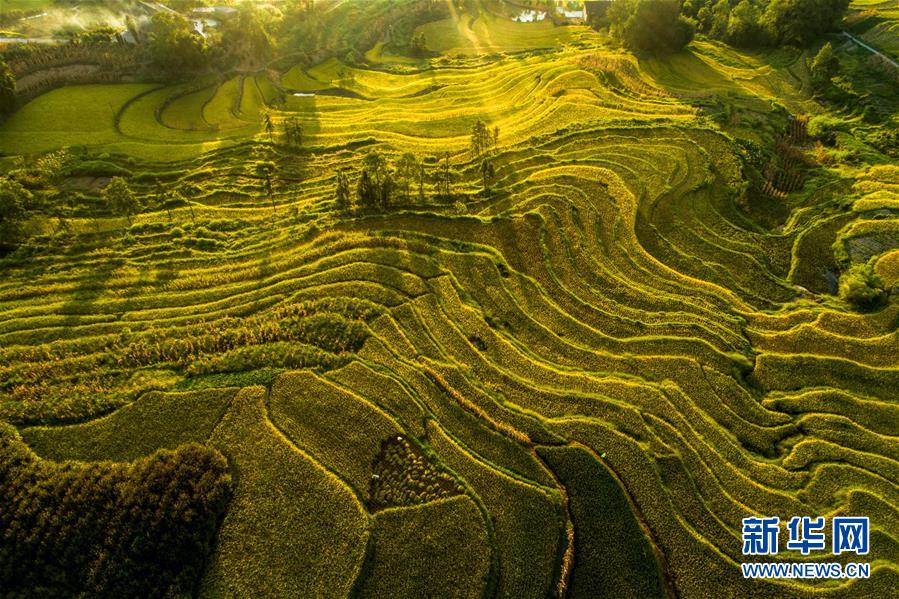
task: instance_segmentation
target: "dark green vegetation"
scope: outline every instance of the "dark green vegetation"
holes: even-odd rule
[[[388,507],[414,505],[431,501],[439,498],[464,494],[464,489],[448,474],[437,470],[428,458],[415,448],[410,441],[400,435],[383,441],[381,451],[376,460],[371,479],[369,494],[369,504],[374,510]]]
[[[15,77],[4,59],[0,56],[0,117],[6,117],[13,111],[16,106],[16,84]]]
[[[574,531],[574,566],[570,575],[569,596],[577,598],[598,597],[665,597],[665,584],[658,558],[654,553],[629,504],[624,490],[606,466],[587,450],[581,447],[542,447],[537,450],[566,488]]]
[[[815,41],[822,35],[837,28],[849,5],[851,0],[688,0],[683,5],[683,13],[696,21],[699,30],[714,38],[742,47],[756,47],[770,45],[784,45],[805,46]]]
[[[691,40],[696,31],[735,46],[747,48],[770,46],[807,46],[818,40],[823,34],[837,29],[849,5],[849,0],[689,0],[682,3],[676,0],[614,0],[605,15],[590,17],[591,24],[598,28],[608,27],[629,49],[639,52],[661,54],[679,51]]]
[[[608,19],[609,25],[627,48],[637,52],[664,53],[677,52],[693,39],[695,27],[693,23],[681,15],[681,4],[675,0],[617,0],[609,10]]]
[[[884,299],[885,293],[882,279],[876,274],[872,265],[868,264],[854,264],[841,276],[839,287],[840,297],[846,301],[860,308],[869,308],[875,306]]]
[[[184,452],[224,457],[234,487],[209,551],[200,549],[172,590],[205,597],[516,597],[579,596],[888,597],[899,584],[896,451],[899,323],[899,86],[888,64],[842,35],[817,31],[807,47],[778,43],[748,52],[701,29],[679,53],[631,55],[613,36],[553,15],[521,23],[522,5],[499,1],[323,0],[244,6],[201,41],[172,16],[165,47],[138,23],[143,40],[133,47],[102,38],[100,30],[71,31],[74,44],[6,49],[20,105],[0,126],[0,413],[30,468],[71,478],[90,472],[127,477]],[[872,528],[871,576],[868,580],[760,582],[742,579],[740,524],[747,515],[869,515]],[[872,44],[897,20],[889,10],[860,5],[845,25]],[[85,540],[86,555],[121,555],[122,524],[112,536]],[[668,5],[639,15],[662,26],[684,22]],[[773,559],[831,561],[832,555],[786,552]],[[52,538],[57,555],[76,555],[63,537]],[[226,479],[220,457],[202,467]],[[160,585],[182,575],[170,569]]]
[[[4,596],[74,596],[165,597],[192,593],[213,543],[213,537],[231,492],[231,478],[224,458],[217,451],[198,445],[184,445],[173,451],[161,451],[131,464],[104,462],[92,464],[51,462],[35,456],[12,427],[0,424],[0,583]]]

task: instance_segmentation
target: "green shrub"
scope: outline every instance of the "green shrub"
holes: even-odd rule
[[[868,264],[857,264],[852,266],[840,276],[839,287],[839,294],[842,299],[857,309],[864,309],[873,307],[883,300],[886,294],[882,280],[875,272],[872,266]]]
[[[839,62],[834,53],[831,43],[828,42],[823,45],[810,64],[810,70],[813,84],[816,88],[820,89],[829,84],[831,78],[835,76],[839,70]]]
[[[836,117],[825,115],[821,115],[810,118],[807,127],[808,134],[812,137],[818,139],[827,144],[833,144],[835,141],[835,135],[837,131],[844,130],[845,124],[843,120]]]
[[[899,156],[899,131],[895,128],[882,128],[865,135],[865,141],[879,151],[890,156],[895,157]]]
[[[23,234],[23,224],[33,200],[32,194],[15,179],[3,176],[0,180],[0,249],[14,245]]]
[[[16,106],[16,81],[14,75],[3,58],[0,56],[0,117],[5,116],[13,111]]]
[[[242,347],[219,355],[202,358],[193,363],[188,370],[191,375],[248,371],[263,368],[284,368],[293,369],[317,367],[328,369],[335,368],[346,362],[341,358],[312,346],[301,343],[278,342],[269,344]]]

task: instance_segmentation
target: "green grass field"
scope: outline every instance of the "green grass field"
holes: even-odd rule
[[[0,260],[0,420],[14,424],[38,457],[59,462],[131,461],[193,441],[217,448],[229,461],[235,488],[197,592],[199,596],[394,597],[889,597],[899,585],[897,431],[899,390],[899,181],[896,158],[877,146],[875,133],[899,127],[898,87],[864,69],[862,56],[834,37],[842,71],[840,84],[856,99],[841,106],[810,94],[809,50],[741,51],[703,38],[667,58],[634,57],[585,26],[514,22],[487,8],[420,25],[431,57],[400,56],[380,41],[354,66],[338,58],[181,84],[98,84],[65,86],[36,97],[0,125],[0,153],[4,169],[68,147],[80,169],[57,183],[72,211],[64,223],[52,214],[29,223],[35,240]],[[764,582],[741,577],[741,518],[795,515],[866,515],[872,527],[871,577],[861,580]],[[334,190],[339,171],[354,176],[369,150],[379,150],[392,162],[408,151],[425,160],[424,201],[416,191],[386,211],[339,211]],[[795,142],[802,183],[762,194],[766,176],[774,183],[794,115],[839,119],[833,143]],[[828,277],[849,264],[871,264],[893,294],[875,309],[856,311],[831,292]],[[114,174],[123,174],[146,206],[131,222],[100,205],[98,189]],[[469,150],[472,126],[480,119],[499,130],[490,193],[483,193],[478,161]],[[863,561],[790,550],[769,561]],[[453,199],[437,197],[436,184],[444,158],[453,171]],[[288,148],[282,128],[295,120],[303,129],[303,149]],[[160,188],[184,190],[184,201],[165,209],[157,200]],[[374,492],[384,472],[395,474],[387,507]],[[255,164],[274,162],[271,197]],[[385,450],[400,439],[406,462]]]
[[[0,11],[9,10],[35,10],[48,8],[54,6],[54,0],[2,0],[0,3]]]
[[[856,13],[850,17],[852,25],[850,30],[860,35],[868,43],[895,58],[899,57],[899,7],[894,2],[875,0],[854,0],[850,6]]]

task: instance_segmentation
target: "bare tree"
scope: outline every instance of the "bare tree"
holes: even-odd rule
[[[478,159],[488,153],[493,145],[493,137],[485,122],[479,119],[472,127],[470,148],[473,159]]]
[[[425,193],[424,186],[426,173],[425,168],[423,163],[419,162],[418,167],[417,177],[418,183],[419,201],[424,204],[425,198]]]
[[[257,163],[255,167],[257,176],[262,177],[265,181],[267,194],[270,200],[274,212],[277,212],[273,196],[272,177],[276,169],[276,165],[270,161],[262,161]]]
[[[410,193],[411,185],[419,174],[420,168],[420,164],[414,154],[406,152],[399,160],[396,164],[396,173],[398,181],[404,192],[404,198],[408,201],[411,195]]]
[[[263,117],[263,124],[264,128],[270,139],[270,142],[273,142],[274,125],[272,119],[271,113],[266,111]]]
[[[438,175],[438,193],[444,197],[449,198],[451,194],[451,175],[449,159],[449,152],[444,152],[443,162]]]
[[[336,185],[335,191],[337,208],[342,211],[349,210],[352,206],[352,200],[348,178],[344,171],[340,170],[337,174]]]

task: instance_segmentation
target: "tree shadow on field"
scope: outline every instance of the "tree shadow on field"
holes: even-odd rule
[[[271,250],[265,249],[258,261],[256,268],[257,274],[256,279],[261,282],[274,275],[276,272],[271,259]]]
[[[147,288],[151,288],[153,294],[164,292],[167,285],[178,278],[178,272],[171,259],[159,265],[148,265],[141,270],[140,276],[123,294],[120,313],[124,313],[141,308],[138,304],[139,300],[147,295]]]
[[[64,318],[61,324],[65,326],[75,326],[79,324],[82,316],[93,313],[92,309],[97,299],[108,290],[108,284],[114,281],[113,273],[126,262],[121,258],[111,258],[95,264],[92,276],[81,280],[77,287],[72,292],[71,297],[56,313]],[[115,315],[120,316],[121,312]]]
[[[300,92],[286,88],[285,92],[286,96],[283,104],[280,108],[285,118],[294,117],[298,119],[303,131],[304,145],[308,146],[319,141],[316,137],[322,133],[322,125],[319,115],[318,96],[316,92]]]
[[[302,131],[302,141],[299,148],[288,148],[285,144],[284,149],[278,157],[278,171],[273,178],[275,192],[279,195],[287,195],[289,200],[301,196],[301,189],[312,174],[311,167],[314,162],[314,154],[326,149],[327,145],[321,137],[322,125],[319,115],[318,96],[315,92],[302,92],[286,89],[284,103],[279,108],[281,121],[275,125],[275,139],[284,138],[284,126],[292,119],[297,119]]]
[[[682,99],[706,97],[722,90],[741,91],[742,87],[724,73],[716,69],[702,59],[701,55],[688,48],[678,53],[663,57],[642,57],[638,58],[639,71],[646,75],[656,85],[662,88],[673,88],[682,92]]]

